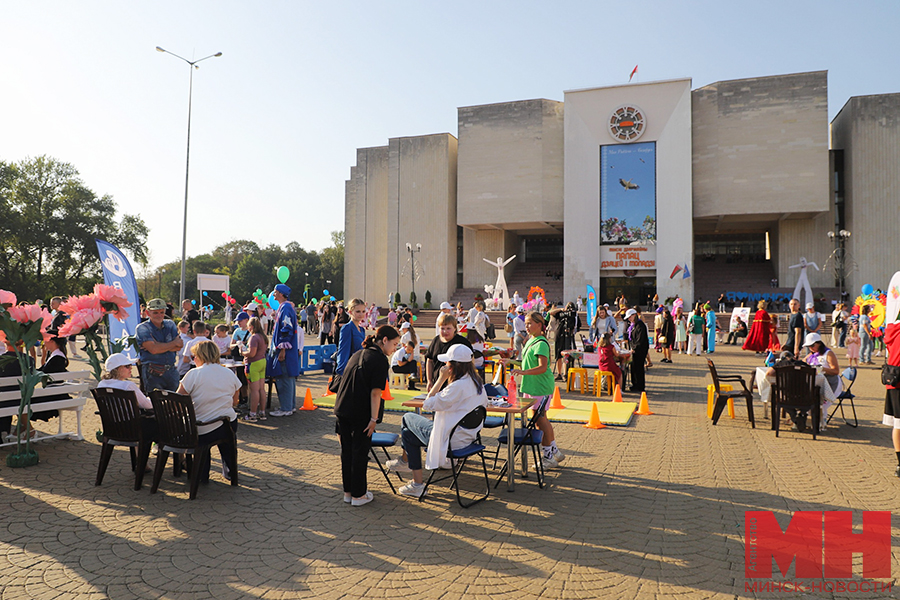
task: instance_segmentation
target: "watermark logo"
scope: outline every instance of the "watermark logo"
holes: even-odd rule
[[[799,579],[850,579],[853,575],[853,553],[862,554],[862,576],[867,579],[891,577],[891,513],[887,511],[864,511],[862,533],[853,533],[852,511],[799,511],[794,513],[786,530],[782,530],[772,511],[746,511],[745,516],[745,577],[749,579],[769,579],[773,577],[773,560],[782,577],[786,577],[792,563],[794,564],[794,576]],[[877,582],[856,581],[839,583],[842,590],[849,590],[848,585],[852,583],[854,588],[864,591],[859,584],[886,585]],[[808,584],[786,582],[792,585],[808,588]],[[838,583],[825,581],[833,586]]]

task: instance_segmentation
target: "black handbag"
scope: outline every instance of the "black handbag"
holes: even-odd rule
[[[882,367],[881,376],[882,385],[888,385],[894,387],[900,387],[900,366],[890,365],[885,362]]]

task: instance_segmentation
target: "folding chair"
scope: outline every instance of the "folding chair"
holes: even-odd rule
[[[498,416],[488,415],[485,419],[483,429],[493,429],[505,427],[508,419],[510,415]],[[484,389],[489,398],[508,398],[508,390],[502,385],[495,386],[491,384],[485,384]],[[494,464],[492,469],[495,469],[499,459],[500,445],[498,442],[494,459]]]
[[[858,370],[854,367],[849,367],[843,371],[842,376],[848,383],[845,388],[837,398],[837,402],[832,412],[826,420],[826,424],[828,424],[839,408],[841,411],[841,415],[846,424],[852,427],[858,427],[858,421],[854,401],[855,395],[850,391],[856,379]],[[845,399],[850,401],[850,405],[853,413],[854,423],[851,424],[844,414],[844,409],[842,404]]]
[[[376,432],[371,436],[371,454],[389,485],[393,493],[396,494],[396,490],[390,479],[389,474],[384,465],[380,460],[376,452],[375,448],[381,448],[387,460],[391,460],[386,448],[395,446],[400,436],[394,433]],[[395,473],[402,484],[403,480],[399,473]]]
[[[484,455],[485,446],[481,443],[480,432],[476,437],[475,441],[466,447],[454,450],[452,446],[453,435],[459,427],[466,429],[476,429],[483,425],[486,415],[486,407],[478,406],[460,420],[450,431],[447,457],[451,462],[451,475],[456,493],[458,503],[465,509],[486,499],[490,492],[490,485]],[[468,503],[463,502],[460,491],[458,478],[468,458],[477,454],[481,459],[486,486],[484,495]],[[436,480],[434,478],[438,470],[432,470],[418,501],[424,500],[429,486],[434,482],[441,481],[448,478],[444,477]]]
[[[513,444],[514,442],[513,462],[511,465],[508,460],[502,468],[494,487],[496,488],[503,479],[507,468],[515,468],[515,462],[520,452],[526,447],[530,447],[537,472],[539,488],[543,489],[544,472],[540,446],[542,440],[543,432],[536,428],[536,424],[537,412],[529,420],[525,428],[515,428]],[[508,443],[508,436],[505,429],[499,436],[498,440],[501,446]]]

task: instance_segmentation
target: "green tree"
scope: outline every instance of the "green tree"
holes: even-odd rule
[[[148,231],[140,216],[126,215],[116,222],[116,205],[110,195],[99,197],[82,182],[75,167],[47,156],[23,159],[17,164],[0,163],[0,213],[4,217],[0,226],[0,286],[15,292],[24,299],[46,298],[54,294],[84,293],[103,278],[95,238],[104,239],[118,246],[137,264],[145,264],[147,255],[146,242]]]

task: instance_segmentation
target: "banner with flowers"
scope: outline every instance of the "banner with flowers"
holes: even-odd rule
[[[104,240],[95,239],[100,257],[105,284],[118,290],[129,303],[121,306],[139,305],[138,289],[132,268],[129,262],[122,252],[115,246]],[[109,320],[109,340],[116,340],[135,335],[140,319],[139,311],[135,311],[131,314],[114,313]],[[133,361],[137,358],[136,352],[129,346],[122,351]]]

